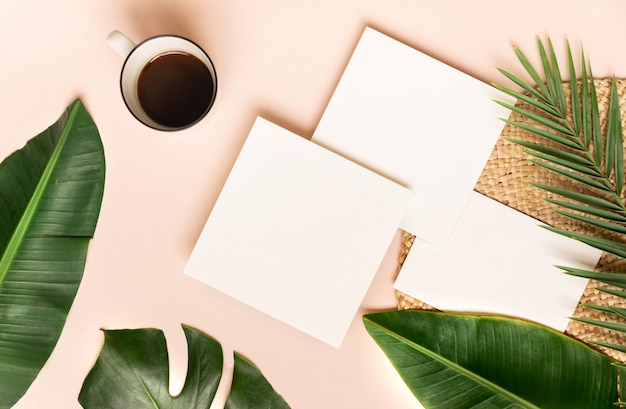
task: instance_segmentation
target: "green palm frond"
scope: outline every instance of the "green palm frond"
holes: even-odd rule
[[[555,206],[555,212],[592,228],[599,233],[593,235],[547,226],[548,230],[583,242],[613,255],[626,259],[626,207],[624,203],[625,176],[624,171],[624,147],[622,123],[617,83],[615,78],[611,79],[609,103],[606,115],[601,114],[595,80],[590,66],[581,49],[580,60],[580,73],[576,73],[576,66],[570,46],[567,42],[567,61],[570,92],[565,91],[563,78],[552,43],[549,39],[546,46],[539,38],[537,42],[542,69],[535,69],[524,54],[517,48],[513,49],[524,69],[535,84],[531,84],[511,73],[499,68],[502,74],[520,88],[521,92],[496,84],[498,89],[523,102],[514,106],[498,101],[497,103],[508,108],[523,120],[503,119],[507,124],[534,135],[538,141],[506,139],[524,149],[532,163],[551,172],[556,173],[570,182],[564,186],[530,183],[551,195],[545,199]],[[626,279],[626,271],[615,273],[603,273],[560,267],[565,273],[598,281],[620,289],[598,289],[626,300]],[[605,320],[574,319],[626,334],[626,325],[614,321],[613,317],[626,319],[626,310],[613,307],[597,305],[584,305],[604,314]],[[626,353],[626,346],[594,342],[599,345]]]

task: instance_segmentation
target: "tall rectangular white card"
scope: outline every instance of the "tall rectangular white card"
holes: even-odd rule
[[[491,86],[368,27],[364,32],[314,133],[312,140],[338,153],[402,184],[416,193],[400,227],[428,242],[441,245],[448,239],[491,152],[504,125],[499,117],[508,117],[509,112],[491,100],[515,101]]]
[[[340,345],[385,254],[412,197],[412,193],[403,187],[268,121],[258,117],[220,194],[184,270],[186,274],[335,347]],[[245,240],[240,239],[245,231]]]
[[[473,192],[466,208],[448,243],[444,246],[438,246],[418,240],[413,244],[396,281],[395,288],[439,309],[447,311],[466,311],[514,316],[527,319],[564,331],[568,323],[568,317],[572,315],[587,284],[587,280],[563,274],[555,265],[593,270],[600,256],[600,251],[575,240],[554,233],[540,227],[537,220],[478,193]]]

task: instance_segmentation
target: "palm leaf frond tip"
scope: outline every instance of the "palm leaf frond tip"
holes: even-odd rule
[[[580,56],[580,76],[576,71],[576,62],[569,43],[567,42],[567,65],[569,79],[566,88],[552,41],[543,42],[539,38],[537,43],[541,67],[537,70],[519,48],[513,47],[517,58],[534,84],[523,80],[518,76],[500,68],[498,70],[522,91],[517,91],[500,84],[495,88],[519,100],[515,106],[508,106],[512,113],[510,119],[504,119],[507,125],[518,129],[530,138],[505,138],[510,142],[519,146],[530,156],[529,161],[550,173],[558,175],[561,182],[540,183],[532,182],[533,186],[546,192],[546,200],[556,207],[554,211],[583,227],[583,231],[572,232],[559,227],[545,226],[548,230],[583,242],[622,259],[626,259],[626,207],[624,203],[625,174],[624,169],[624,148],[620,92],[616,78],[611,78],[607,109],[601,111],[597,86],[599,82],[594,78],[590,64],[581,47]],[[610,286],[626,289],[626,270],[615,273],[593,272],[560,267],[567,274],[600,281]],[[575,320],[626,334],[626,325],[610,320],[626,311],[599,305],[585,305],[606,315],[606,320],[593,320],[576,317]],[[626,292],[601,288],[597,289],[625,301]],[[608,343],[593,343],[625,353],[626,346]],[[497,101],[501,106],[507,104]]]

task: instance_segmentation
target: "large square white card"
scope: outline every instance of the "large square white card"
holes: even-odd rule
[[[587,280],[563,274],[555,265],[593,270],[601,254],[599,250],[572,239],[554,233],[540,227],[537,220],[474,191],[452,237],[445,246],[437,246],[418,240],[413,244],[396,281],[395,288],[439,309],[447,311],[466,311],[507,315],[524,318],[564,331],[587,284]]]
[[[496,99],[514,103],[510,97],[491,86],[368,27],[363,34],[314,133],[312,140],[342,155],[398,182],[415,192],[415,196],[401,225],[403,229],[428,242],[441,245],[449,237],[502,130],[504,124],[498,117],[509,117],[508,111],[491,100]]]
[[[203,229],[185,269],[186,274],[335,347],[340,345],[385,254],[412,197],[409,190],[266,120],[257,118],[220,195]],[[240,239],[244,231],[246,240]]]

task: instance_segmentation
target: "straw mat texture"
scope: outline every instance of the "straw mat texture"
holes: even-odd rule
[[[504,138],[520,139],[527,141],[538,141],[537,137],[529,133],[507,124],[504,129],[475,187],[476,191],[552,226],[604,237],[611,237],[605,233],[554,213],[555,206],[542,199],[554,196],[527,183],[535,182],[573,189],[573,185],[568,179],[535,165],[527,160],[528,157],[519,146],[508,142]],[[626,321],[582,306],[582,304],[596,304],[626,307],[624,300],[599,291],[595,288],[606,285],[591,280],[588,284],[572,316],[613,321],[626,323]],[[575,321],[570,321],[565,333],[581,340],[592,340],[626,345],[626,335]],[[595,84],[603,125],[608,111],[610,92],[610,80],[596,80]],[[604,253],[596,266],[596,271],[609,272],[626,272],[626,261]],[[397,292],[398,309],[433,309],[432,307],[404,293]],[[415,236],[404,232],[398,270],[399,271],[406,256],[410,250]],[[626,118],[626,80],[617,80],[622,115],[622,119]],[[626,362],[626,355],[606,348],[595,347],[618,361]],[[531,123],[516,113],[512,113],[510,119],[519,122]],[[531,110],[525,103],[518,101],[517,105]],[[569,84],[564,84],[568,95],[570,92]],[[555,268],[554,274],[562,274],[559,269]],[[543,285],[538,281],[537,286]]]

